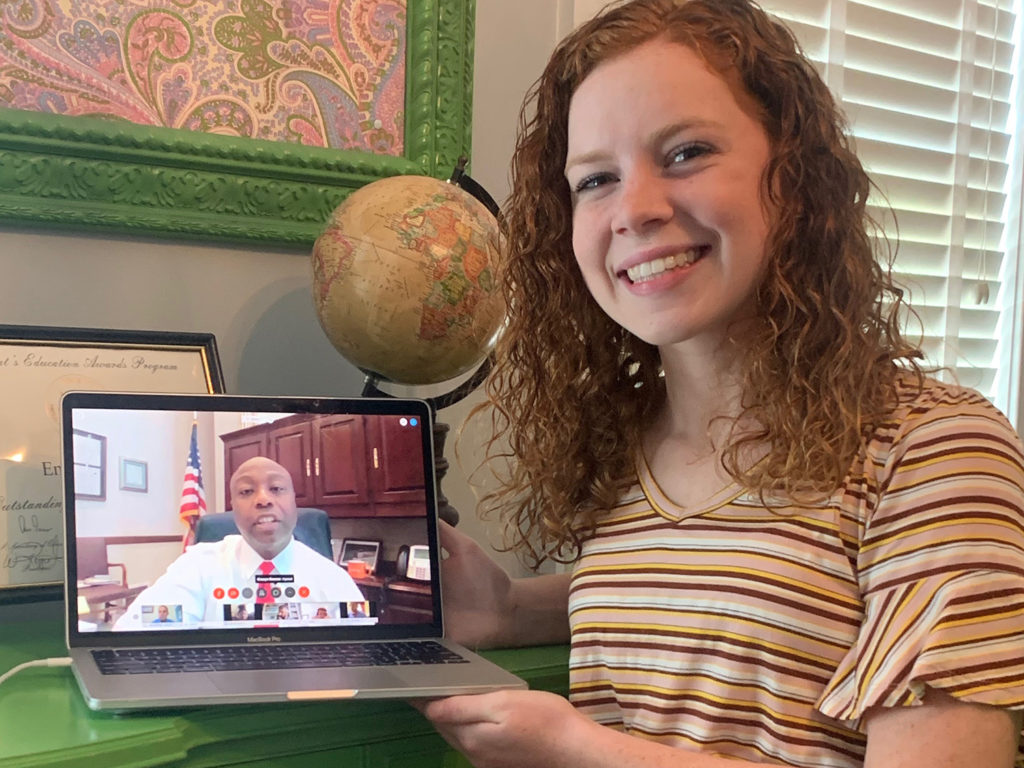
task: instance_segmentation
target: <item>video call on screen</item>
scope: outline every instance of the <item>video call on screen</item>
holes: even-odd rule
[[[294,414],[76,408],[73,412],[73,473],[79,631],[101,631],[355,625],[432,621],[429,571],[410,567],[407,573],[396,573],[395,560],[400,551],[418,552],[427,541],[427,497],[424,476],[423,424],[415,416],[368,414]],[[293,539],[296,544],[273,562],[288,561],[291,570],[263,572],[257,547]],[[404,593],[403,607],[387,608],[396,584]],[[233,504],[231,478],[238,472],[242,478]],[[251,501],[260,492],[276,497]],[[196,517],[212,516],[201,527]],[[292,524],[290,539],[283,536]]]

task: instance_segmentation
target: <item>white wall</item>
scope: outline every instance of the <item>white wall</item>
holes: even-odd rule
[[[310,298],[311,279],[308,254],[119,237],[50,233],[0,228],[0,323],[210,332],[216,334],[228,392],[249,394],[354,395],[360,392],[361,375],[338,355],[320,330]],[[560,30],[573,18],[573,0],[478,0],[472,174],[500,201],[508,195],[508,164],[512,149],[519,106],[526,89],[539,74]],[[474,519],[474,496],[455,457],[451,437],[447,454],[453,464],[442,487],[463,516],[462,528],[482,541],[496,536],[494,528],[481,525]],[[442,412],[441,417],[457,428],[470,404],[465,402]],[[509,557],[499,558],[511,570],[520,570]]]
[[[566,5],[572,5],[571,14],[572,22],[574,26],[578,25],[595,15],[601,9],[608,4],[609,0],[574,0],[564,0]],[[563,29],[561,34],[567,34],[570,29]],[[565,13],[569,13],[568,8]]]
[[[106,492],[102,502],[79,498],[76,505],[79,536],[165,536],[183,533],[178,514],[181,499],[181,477],[191,429],[191,418],[172,412],[128,413],[100,410],[86,411],[76,423],[80,428],[106,437]],[[146,462],[148,486],[145,491],[124,490],[119,487],[119,462],[123,458]]]

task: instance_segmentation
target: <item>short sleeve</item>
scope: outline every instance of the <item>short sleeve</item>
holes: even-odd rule
[[[964,700],[1008,708],[1024,708],[1024,464],[1020,442],[1005,418],[978,394],[965,390],[943,388],[933,402],[908,408],[888,435],[877,436],[867,455],[873,495],[857,553],[857,571],[865,615],[853,646],[847,651],[817,704],[826,716],[857,723],[869,707],[919,704],[927,685]]]

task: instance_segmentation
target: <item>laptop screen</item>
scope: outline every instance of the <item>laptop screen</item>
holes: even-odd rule
[[[359,399],[98,393],[68,393],[62,404],[62,427],[65,495],[68,632],[80,645],[138,643],[142,638],[178,643],[187,635],[213,641],[290,635],[296,639],[426,637],[440,635],[435,489],[430,412],[423,401],[404,399]]]

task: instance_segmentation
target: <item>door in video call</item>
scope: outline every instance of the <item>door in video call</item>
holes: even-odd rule
[[[424,551],[428,538],[428,499],[434,498],[424,453],[430,450],[422,417],[398,413],[299,413],[160,409],[74,408],[72,414],[75,561],[78,628],[81,633],[385,625],[435,621],[429,566],[396,573],[395,562]],[[388,595],[401,590],[405,607],[387,609]]]

